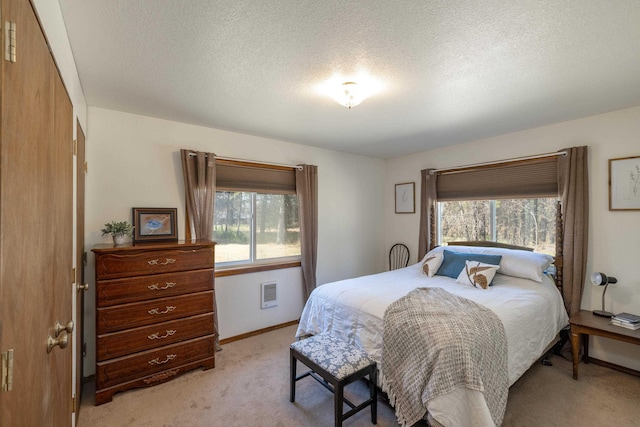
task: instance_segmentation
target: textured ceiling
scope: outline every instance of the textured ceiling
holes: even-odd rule
[[[311,0],[269,1],[247,0],[59,0],[85,96],[89,105],[382,158],[389,158],[627,107],[640,105],[640,0],[537,0],[345,1]],[[319,85],[330,79],[363,81],[366,75],[378,82],[377,93],[349,111],[318,91]]]

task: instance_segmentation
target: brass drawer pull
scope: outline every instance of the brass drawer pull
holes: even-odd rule
[[[158,283],[146,286],[151,290],[165,290],[174,287],[178,283],[174,282],[165,282],[165,286],[160,287]]]
[[[164,364],[176,358],[177,356],[177,354],[170,354],[166,356],[165,360],[161,361],[159,360],[160,358],[159,357],[151,360],[147,362],[151,365],[159,365]]]
[[[180,370],[181,369],[176,369],[157,374],[143,380],[146,384],[152,384],[150,383],[161,381],[176,375]]]
[[[148,311],[149,314],[154,315],[160,315],[169,313],[175,310],[177,308],[174,306],[166,306],[166,308],[164,311],[160,311],[160,309],[159,308],[155,308],[151,310]]]
[[[166,332],[164,335],[160,336],[159,333],[155,333],[151,335],[148,336],[148,339],[152,340],[157,339],[164,339],[175,334],[178,331],[176,330],[166,330]]]
[[[148,261],[148,264],[151,265],[166,265],[170,264],[175,263],[176,259],[166,258],[164,262],[160,262],[159,259],[151,260]]]

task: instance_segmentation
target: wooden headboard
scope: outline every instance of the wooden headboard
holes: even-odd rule
[[[556,268],[555,283],[561,294],[564,298],[563,291],[563,234],[564,230],[563,227],[561,203],[558,200],[556,207],[556,245],[554,261],[554,265]],[[533,248],[514,245],[491,241],[455,241],[451,242],[447,242],[447,245],[454,246],[477,246],[492,247],[533,251]],[[437,246],[435,241],[436,237],[436,229],[435,216],[432,209],[431,216],[431,237],[430,248]]]
[[[513,249],[529,251],[533,252],[533,248],[530,248],[522,246],[507,244],[498,242],[490,241],[452,241],[447,243],[447,245],[452,246],[475,246],[492,247],[509,249]]]

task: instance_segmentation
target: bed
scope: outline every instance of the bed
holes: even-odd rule
[[[441,288],[449,295],[472,301],[495,314],[503,326],[506,339],[506,366],[508,387],[512,385],[549,347],[568,323],[568,318],[559,289],[547,269],[553,261],[553,257],[512,248],[455,245],[438,247],[428,253],[420,262],[402,269],[325,284],[315,289],[305,305],[296,334],[298,338],[323,332],[328,332],[364,349],[377,361],[382,379],[381,388],[387,392],[383,374],[391,368],[384,365],[383,342],[385,327],[385,313],[390,306],[418,290]],[[446,393],[424,399],[424,414],[432,424],[449,426],[464,425],[490,426],[501,423],[502,417],[489,407],[482,392],[464,387],[456,387]],[[500,256],[499,267],[486,289],[473,283],[460,283],[462,279],[433,274],[437,271],[431,268],[431,274],[425,274],[425,260],[443,256],[469,258],[468,254]],[[415,420],[400,416],[396,405],[396,413],[401,424],[412,424]]]

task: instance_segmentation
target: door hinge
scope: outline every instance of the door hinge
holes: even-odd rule
[[[77,141],[75,138],[72,143],[73,147],[73,155],[77,156],[77,150],[78,148]]]
[[[5,21],[5,60],[14,63],[16,62],[16,23],[14,22]]]
[[[77,402],[76,397],[72,397],[72,413],[77,413]]]
[[[72,273],[73,283],[77,283],[78,281],[77,282],[76,272],[76,268],[72,268]]]
[[[12,390],[13,380],[13,360],[14,358],[13,353],[13,349],[6,352],[2,353],[1,366],[1,392],[7,392]]]
[[[83,265],[86,265],[88,261],[88,259],[87,252],[83,252],[82,259]]]
[[[84,173],[87,174],[88,172],[88,164],[86,161],[84,164]]]

